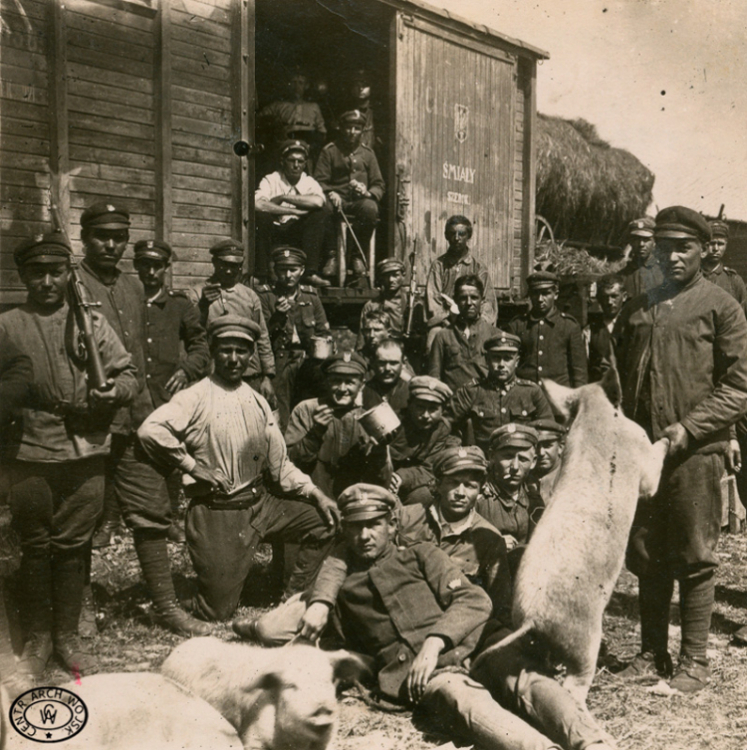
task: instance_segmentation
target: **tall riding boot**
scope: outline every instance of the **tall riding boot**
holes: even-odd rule
[[[121,514],[116,495],[110,482],[106,482],[104,497],[104,509],[97,529],[93,537],[92,544],[93,549],[99,549],[111,546],[114,533],[121,525]]]
[[[84,587],[83,589],[81,614],[78,626],[78,634],[84,638],[94,638],[98,633],[95,603],[91,583],[91,558],[92,552],[91,543],[86,545],[84,553],[85,571]]]
[[[27,638],[19,663],[19,669],[29,680],[39,680],[43,674],[53,650],[51,633],[52,627],[52,584],[51,557],[48,549],[24,550],[18,575],[18,591],[23,593],[19,600],[23,602],[23,612],[27,634]]]
[[[81,611],[86,572],[85,557],[85,548],[55,554],[53,558],[53,591],[54,625],[53,638],[56,655],[74,677],[93,674],[99,670],[95,656],[82,646],[78,633],[78,627]]]
[[[134,534],[135,548],[145,580],[154,604],[155,621],[162,626],[180,635],[189,636],[200,636],[209,634],[212,630],[211,626],[192,617],[179,607],[172,579],[166,541],[166,531],[135,529]]]
[[[28,674],[21,672],[18,668],[12,646],[10,634],[10,625],[5,602],[4,580],[0,575],[0,680],[11,701],[19,695],[33,687],[33,683],[29,678]]]

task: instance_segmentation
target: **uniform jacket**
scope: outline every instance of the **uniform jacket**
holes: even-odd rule
[[[575,388],[588,383],[586,350],[579,324],[569,315],[555,309],[544,318],[536,319],[529,313],[518,316],[511,321],[508,327],[510,332],[520,337],[521,341],[520,360],[516,375],[520,378],[537,382],[542,378],[548,378],[562,385]]]
[[[488,480],[484,485],[474,509],[503,535],[511,535],[521,546],[526,544],[544,509],[544,503],[535,486],[528,484],[521,486],[515,499]]]
[[[375,310],[382,310],[388,314],[391,322],[391,330],[399,334],[403,333],[407,322],[405,318],[408,310],[407,297],[407,290],[403,287],[398,291],[396,295],[390,298],[384,298],[380,292],[377,298],[366,302],[361,311],[359,331],[356,343],[356,349],[360,349],[364,344],[362,333],[362,322],[368,313]]]
[[[588,331],[588,364],[589,382],[596,382],[601,380],[612,352],[612,332],[606,321],[600,316],[590,320]]]
[[[630,301],[623,309],[614,332],[618,364],[623,390],[623,407],[626,415],[643,426],[653,440],[658,440],[667,426],[680,422],[696,442],[691,449],[699,451],[699,446],[728,439],[728,428],[747,412],[747,322],[740,306],[728,293],[698,275],[681,290],[666,285]]]
[[[268,122],[273,129],[275,136],[279,139],[289,138],[291,133],[302,131],[308,131],[326,135],[325,122],[319,105],[315,102],[303,101],[299,102],[283,101],[275,101],[263,108],[260,113],[260,118]]]
[[[624,276],[624,288],[627,293],[629,298],[633,298],[659,286],[663,283],[664,279],[659,263],[653,251],[644,264],[640,267],[636,259],[631,259],[620,273]]]
[[[743,280],[736,270],[719,263],[716,269],[710,272],[702,271],[704,277],[729,293],[735,298],[745,312],[747,313],[747,289]]]
[[[33,368],[31,358],[3,331],[0,335],[0,429],[5,430],[13,419],[20,415],[22,406],[25,404],[33,378]]]
[[[85,365],[72,359],[68,353],[79,339],[72,309],[66,304],[51,314],[41,314],[31,302],[0,315],[0,340],[9,341],[12,347],[25,353],[30,357],[33,370],[32,392],[22,416],[23,426],[18,445],[10,448],[9,455],[23,461],[50,463],[66,462],[110,453],[110,426],[114,413],[105,410],[101,414],[87,413],[88,395]],[[107,376],[113,378],[118,391],[118,406],[129,404],[134,398],[139,386],[131,356],[105,318],[96,311],[92,311],[95,336]]]
[[[387,393],[383,393],[381,388],[377,382],[371,377],[361,391],[362,399],[362,405],[364,410],[370,409],[386,400],[394,411],[401,417],[402,412],[406,409],[409,401],[409,382],[401,377],[395,383],[392,389]]]
[[[344,150],[335,142],[330,142],[320,152],[314,172],[314,178],[319,182],[326,193],[333,191],[337,193],[346,201],[354,201],[359,199],[350,186],[350,181],[354,179],[364,184],[377,202],[381,200],[385,190],[385,185],[376,156],[372,150],[366,146],[360,145],[351,152]]]
[[[102,305],[98,310],[106,319],[132,357],[132,361],[137,371],[138,390],[130,406],[119,410],[111,426],[111,432],[115,434],[129,434],[137,430],[142,421],[155,407],[150,391],[145,386],[145,356],[143,347],[144,335],[143,307],[144,295],[142,286],[138,280],[118,270],[112,283],[104,283],[85,260],[80,264],[80,278],[93,299]]]
[[[552,410],[540,386],[533,382],[517,378],[500,387],[486,378],[474,380],[457,390],[452,398],[446,411],[446,416],[455,428],[462,428],[469,418],[472,422],[476,442],[487,454],[491,432],[507,423],[527,423],[536,419],[554,419]]]
[[[451,321],[444,321],[444,327],[435,335],[429,355],[429,375],[443,381],[455,391],[472,380],[484,377],[487,371],[483,346],[487,340],[500,334],[499,329],[484,320],[480,319],[470,327],[470,336],[466,339],[463,331]]]
[[[262,312],[266,321],[272,348],[276,358],[291,349],[300,349],[308,353],[312,345],[312,337],[329,335],[329,326],[324,309],[315,288],[307,285],[300,285],[291,300],[291,309],[287,314],[276,310],[279,294],[271,285],[261,285],[255,288],[262,306]]]
[[[145,338],[144,343],[146,385],[157,408],[171,399],[171,395],[164,386],[177,369],[182,369],[192,383],[205,376],[210,368],[211,361],[205,330],[201,323],[199,311],[189,299],[185,291],[162,288],[160,292],[154,299],[144,301]],[[182,356],[179,343],[183,345],[186,356]]]

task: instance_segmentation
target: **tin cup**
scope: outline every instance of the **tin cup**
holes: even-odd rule
[[[333,355],[334,353],[334,339],[330,336],[323,337],[317,336],[312,337],[311,358],[318,360],[324,360]]]
[[[397,415],[388,402],[382,402],[360,415],[358,419],[367,434],[378,442],[390,435],[400,426],[401,422]]]

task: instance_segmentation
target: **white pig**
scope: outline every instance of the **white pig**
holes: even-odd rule
[[[566,666],[564,685],[583,707],[594,676],[602,632],[603,612],[611,597],[623,565],[628,538],[639,498],[649,498],[656,492],[668,446],[666,438],[652,445],[642,428],[624,416],[620,409],[620,385],[616,370],[610,369],[601,382],[571,390],[546,379],[542,384],[554,408],[572,422],[551,504],[546,508],[526,548],[517,573],[512,609],[514,633],[484,651],[475,664],[483,661],[492,652],[520,639],[533,639],[553,662]]]

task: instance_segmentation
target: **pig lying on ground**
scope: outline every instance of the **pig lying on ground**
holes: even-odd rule
[[[234,726],[246,750],[325,750],[334,736],[337,716],[336,681],[358,675],[363,669],[361,662],[346,651],[326,652],[304,645],[273,649],[224,642],[212,637],[191,639],[179,645],[162,665],[162,674],[180,684],[209,703]]]
[[[669,441],[663,439],[652,445],[642,428],[624,416],[619,407],[621,396],[617,372],[611,368],[601,382],[572,390],[545,379],[542,385],[556,410],[572,421],[553,498],[534,531],[518,569],[512,607],[514,633],[484,651],[474,664],[482,663],[494,651],[520,639],[532,639],[554,663],[563,664],[568,672],[563,684],[583,707],[594,676],[602,632],[602,617],[623,565],[626,547],[638,499],[651,497],[657,489]]]

